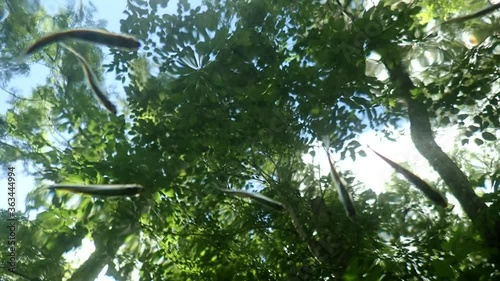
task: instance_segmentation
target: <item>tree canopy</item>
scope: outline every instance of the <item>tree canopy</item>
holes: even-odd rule
[[[498,135],[499,122],[499,18],[497,12],[447,23],[448,19],[472,13],[489,5],[486,1],[461,1],[458,7],[456,1],[334,0],[317,1],[261,0],[237,1],[204,0],[199,6],[188,1],[128,0],[120,30],[143,42],[139,51],[110,48],[110,63],[104,63],[105,50],[85,42],[64,42],[84,57],[100,82],[107,71],[123,84],[123,93],[111,95],[118,106],[118,115],[110,114],[93,96],[77,57],[61,44],[52,44],[22,60],[17,59],[22,50],[46,33],[70,29],[106,26],[92,17],[95,7],[81,3],[50,17],[37,1],[6,0],[1,8],[9,13],[0,24],[1,69],[0,78],[4,94],[11,95],[9,110],[0,119],[0,163],[5,172],[12,162],[21,160],[32,165],[38,187],[27,197],[27,209],[38,213],[32,221],[18,213],[15,272],[2,265],[2,280],[95,280],[103,268],[117,280],[227,280],[498,280],[500,276],[500,163]],[[440,178],[432,187],[458,202],[459,213],[435,204],[409,182],[395,176],[384,192],[377,194],[346,170],[331,171],[340,177],[318,176],[317,167],[303,160],[304,153],[314,155],[322,142],[329,152],[338,154],[337,163],[366,156],[367,147],[356,139],[363,133],[374,130],[393,140],[387,128],[398,128],[409,122],[413,144]],[[51,183],[94,184],[136,184],[144,187],[137,197],[96,197],[46,189]],[[26,74],[36,61],[44,65],[49,73],[45,85],[38,85],[28,97],[21,97],[8,87],[11,78]],[[435,141],[435,132],[451,126],[460,130],[454,154],[447,154]],[[84,237],[94,242],[95,251],[76,269],[63,256],[81,246]],[[224,189],[253,191],[284,206],[281,211],[227,193]],[[341,181],[351,196],[356,215],[348,217],[334,184]],[[7,209],[0,214],[0,229],[7,228],[9,213]],[[9,237],[1,235],[2,249],[8,249]],[[7,259],[8,250],[2,250],[0,257]],[[478,150],[468,151],[471,142]],[[426,25],[434,18],[436,27]]]

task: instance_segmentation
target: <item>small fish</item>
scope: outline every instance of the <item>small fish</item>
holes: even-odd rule
[[[448,208],[448,203],[446,197],[432,187],[426,182],[408,170],[396,163],[377,152],[370,147],[369,148],[376,154],[403,176],[418,189],[423,192],[425,196],[436,204],[444,208]]]
[[[352,220],[356,216],[356,212],[351,195],[348,192],[343,180],[340,175],[335,169],[329,152],[325,146],[325,149],[330,167],[332,172],[330,173],[332,180],[337,188],[338,193],[340,201],[343,206],[348,217]]]
[[[53,190],[63,190],[90,195],[109,197],[116,196],[135,196],[139,194],[143,189],[143,185],[133,184],[126,184],[122,185],[118,184],[100,185],[87,185],[65,184],[54,184],[56,185],[49,186],[48,189]]]
[[[109,46],[110,47],[114,47],[130,49],[137,49],[142,45],[139,41],[132,37],[127,35],[108,32],[103,30],[93,29],[71,29],[50,34],[43,37],[34,42],[25,52],[25,55],[29,55],[43,48],[48,45],[68,39],[75,39]]]
[[[249,192],[240,190],[220,189],[223,192],[232,194],[236,196],[243,197],[247,197],[258,203],[262,205],[278,211],[284,211],[285,209],[284,205],[283,204],[279,202],[269,198],[263,195],[256,193]]]
[[[63,44],[60,44],[65,48],[75,55],[80,61],[86,77],[88,83],[90,87],[96,96],[100,101],[106,109],[107,109],[112,113],[116,115],[117,113],[117,109],[115,105],[108,99],[105,93],[98,84],[97,79],[95,75],[92,71],[87,61],[77,52],[71,48]]]

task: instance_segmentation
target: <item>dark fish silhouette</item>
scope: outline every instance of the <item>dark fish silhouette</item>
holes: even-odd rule
[[[402,175],[411,183],[417,188],[424,193],[425,196],[436,204],[445,208],[448,207],[448,203],[446,197],[432,187],[426,182],[408,170],[396,163],[382,155],[370,147],[369,148],[399,173]]]
[[[224,189],[220,189],[221,191],[232,194],[236,196],[249,198],[258,203],[269,208],[280,211],[284,211],[285,209],[284,205],[283,204],[279,202],[269,198],[263,195],[256,193],[249,192],[245,191],[237,190]]]
[[[80,61],[86,77],[87,82],[92,90],[96,96],[104,106],[107,109],[111,112],[116,115],[117,111],[116,107],[107,97],[104,91],[99,85],[98,81],[95,75],[92,71],[87,61],[77,52],[71,48],[63,44],[60,44],[65,48],[75,55]]]
[[[143,190],[143,186],[136,184],[126,184],[122,185],[118,184],[102,185],[88,185],[66,184],[54,184],[56,185],[49,186],[48,189],[55,190],[63,190],[90,195],[109,197],[114,196],[135,196],[139,194]]]
[[[77,40],[81,40],[93,43],[105,45],[112,47],[131,49],[138,49],[142,44],[134,38],[128,35],[113,33],[107,31],[95,29],[73,29],[49,34],[37,40],[25,51],[25,55],[29,55],[51,44],[69,39]]]
[[[352,220],[356,215],[356,211],[354,207],[353,201],[340,175],[335,169],[329,152],[327,148],[325,147],[326,152],[331,171],[330,175],[337,189],[340,201],[343,206],[348,217]]]

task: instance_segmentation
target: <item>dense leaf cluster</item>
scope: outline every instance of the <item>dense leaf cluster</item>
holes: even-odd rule
[[[125,88],[125,98],[118,97],[122,115],[109,115],[94,101],[83,80],[77,59],[55,44],[32,58],[45,64],[50,74],[45,85],[37,86],[29,98],[14,98],[0,129],[0,151],[2,166],[19,159],[31,164],[39,187],[28,196],[28,210],[38,210],[36,219],[19,221],[18,271],[4,280],[23,280],[19,272],[38,280],[94,280],[105,265],[109,265],[107,274],[123,281],[138,275],[141,280],[495,280],[499,275],[500,201],[498,197],[498,150],[492,149],[491,163],[475,170],[443,153],[434,141],[432,131],[453,123],[463,129],[463,144],[470,138],[486,148],[498,145],[494,129],[498,127],[498,34],[492,33],[479,45],[469,50],[456,39],[457,27],[428,35],[418,20],[434,10],[422,5],[384,0],[368,8],[368,1],[228,1],[208,0],[195,7],[185,0],[170,4],[165,1],[128,0],[120,31],[133,35],[144,43],[139,53],[112,49],[110,61],[102,66],[103,52],[91,44],[74,46],[97,69],[112,72]],[[354,221],[347,217],[329,177],[318,177],[317,168],[303,162],[302,155],[313,152],[318,140],[326,137],[341,159],[366,155],[356,137],[368,130],[382,131],[408,121],[411,125],[412,140],[443,180],[437,185],[455,197],[466,215],[460,216],[428,203],[423,194],[398,178],[380,195],[360,183],[347,171],[339,171],[352,189],[357,215]],[[11,14],[2,24],[1,36],[2,60],[41,35],[29,27],[46,15],[41,7],[26,13],[28,1],[7,1]],[[49,181],[94,184],[137,184],[145,187],[138,198],[102,199],[65,193],[54,194],[43,188]],[[51,19],[51,30],[99,25],[88,16],[93,9],[83,6],[78,10],[67,9]],[[220,189],[250,189],[283,203],[287,212],[276,212],[245,200],[227,197]],[[78,269],[70,269],[61,255],[81,245],[83,238],[91,238],[96,249]],[[1,77],[5,81],[26,71],[32,61],[19,65],[1,65],[9,71]],[[488,179],[494,192],[478,197],[473,188],[487,186]],[[423,72],[411,71],[415,61],[428,63]],[[428,52],[439,58],[431,62],[421,57]],[[177,12],[167,12],[174,5]]]

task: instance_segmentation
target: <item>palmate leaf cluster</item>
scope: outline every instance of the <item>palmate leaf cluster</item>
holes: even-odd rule
[[[441,62],[428,65],[428,71],[410,76],[418,89],[411,92],[429,109],[433,128],[453,124],[465,131],[461,138],[486,146],[497,145],[494,128],[498,128],[497,98],[495,94],[497,34],[492,34],[484,43],[470,50],[445,34],[426,37],[418,19],[426,6],[384,2],[365,10],[362,2],[354,1],[348,6],[336,1],[205,1],[200,8],[185,1],[177,2],[129,0],[120,31],[134,35],[145,44],[139,53],[111,49],[111,61],[100,68],[113,73],[126,92],[120,102],[122,115],[112,116],[99,108],[83,82],[78,64],[54,45],[32,59],[44,62],[51,73],[46,84],[36,88],[29,100],[16,99],[4,117],[6,124],[0,145],[3,165],[16,158],[33,163],[38,187],[28,198],[28,209],[38,211],[35,221],[20,220],[17,271],[42,280],[94,280],[104,266],[109,265],[107,274],[123,281],[139,275],[141,280],[495,280],[498,276],[498,249],[486,242],[485,236],[466,218],[434,206],[406,182],[396,178],[388,191],[377,195],[345,171],[341,171],[351,187],[358,215],[355,221],[348,220],[328,177],[318,177],[316,168],[303,162],[302,155],[311,151],[319,138],[328,137],[332,148],[344,158],[356,159],[365,154],[356,137],[370,129],[381,131],[407,120],[407,104],[396,74],[384,81],[366,72],[367,57],[376,52],[382,58],[377,62],[392,71],[399,62],[409,65],[429,48],[445,57]],[[50,181],[94,184],[135,183],[145,186],[139,198],[100,199],[64,193],[55,195],[42,188]],[[250,189],[284,203],[289,211],[279,213],[249,202],[225,196],[219,188]],[[74,270],[61,258],[62,254],[81,245],[82,238],[90,238],[97,248],[84,263]],[[87,17],[70,9],[54,19],[59,29],[96,25]],[[493,164],[469,174],[479,187],[488,179],[498,182],[498,168]],[[28,44],[35,34],[30,30],[2,31],[2,37],[11,32],[13,39],[1,47],[13,49],[12,44]],[[78,49],[95,66],[102,65],[102,51],[88,44]],[[494,220],[499,208],[498,191],[478,200],[489,203],[485,213]],[[166,13],[167,5],[176,5],[176,13]],[[4,273],[13,280],[24,280],[20,275]],[[34,22],[39,18],[28,13],[25,20]],[[11,13],[23,11],[8,0],[13,7]],[[10,68],[16,74],[23,70]]]

